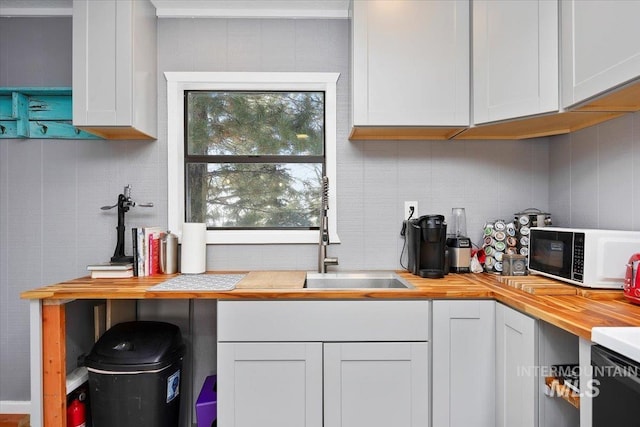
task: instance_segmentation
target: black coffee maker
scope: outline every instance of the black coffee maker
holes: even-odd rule
[[[412,274],[427,278],[441,278],[448,273],[446,250],[446,230],[447,226],[444,215],[425,215],[415,219],[407,220],[406,234],[408,251],[408,269]]]

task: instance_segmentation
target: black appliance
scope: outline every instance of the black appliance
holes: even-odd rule
[[[623,356],[604,347],[595,345],[591,349],[591,361],[593,372],[592,387],[587,391],[592,397],[592,427],[607,427],[611,426],[622,427],[635,427],[639,426],[638,415],[638,402],[640,402],[640,363]]]
[[[407,221],[407,226],[406,233],[408,252],[408,269],[412,274],[427,278],[441,278],[448,273],[448,269],[446,253],[446,233],[447,225],[443,215],[425,215],[415,219],[411,219]]]

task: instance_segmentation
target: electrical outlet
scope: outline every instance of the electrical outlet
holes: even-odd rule
[[[418,216],[418,202],[416,201],[405,201],[404,204],[404,218],[402,219],[406,220],[410,218],[417,218]]]

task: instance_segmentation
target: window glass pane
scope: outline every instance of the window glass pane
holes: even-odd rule
[[[186,222],[205,222],[209,228],[305,228],[318,227],[319,223],[321,184],[323,165],[319,163],[190,163],[186,165],[187,197]]]
[[[323,155],[324,145],[324,92],[242,92],[199,91],[187,93],[187,155]]]

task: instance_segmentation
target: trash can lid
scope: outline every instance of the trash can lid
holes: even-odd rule
[[[160,369],[171,364],[183,356],[185,348],[179,327],[170,323],[150,321],[133,321],[117,324],[105,332],[94,345],[92,350],[85,360],[85,365],[89,368],[100,370],[106,370],[123,371],[127,370],[146,371]]]

